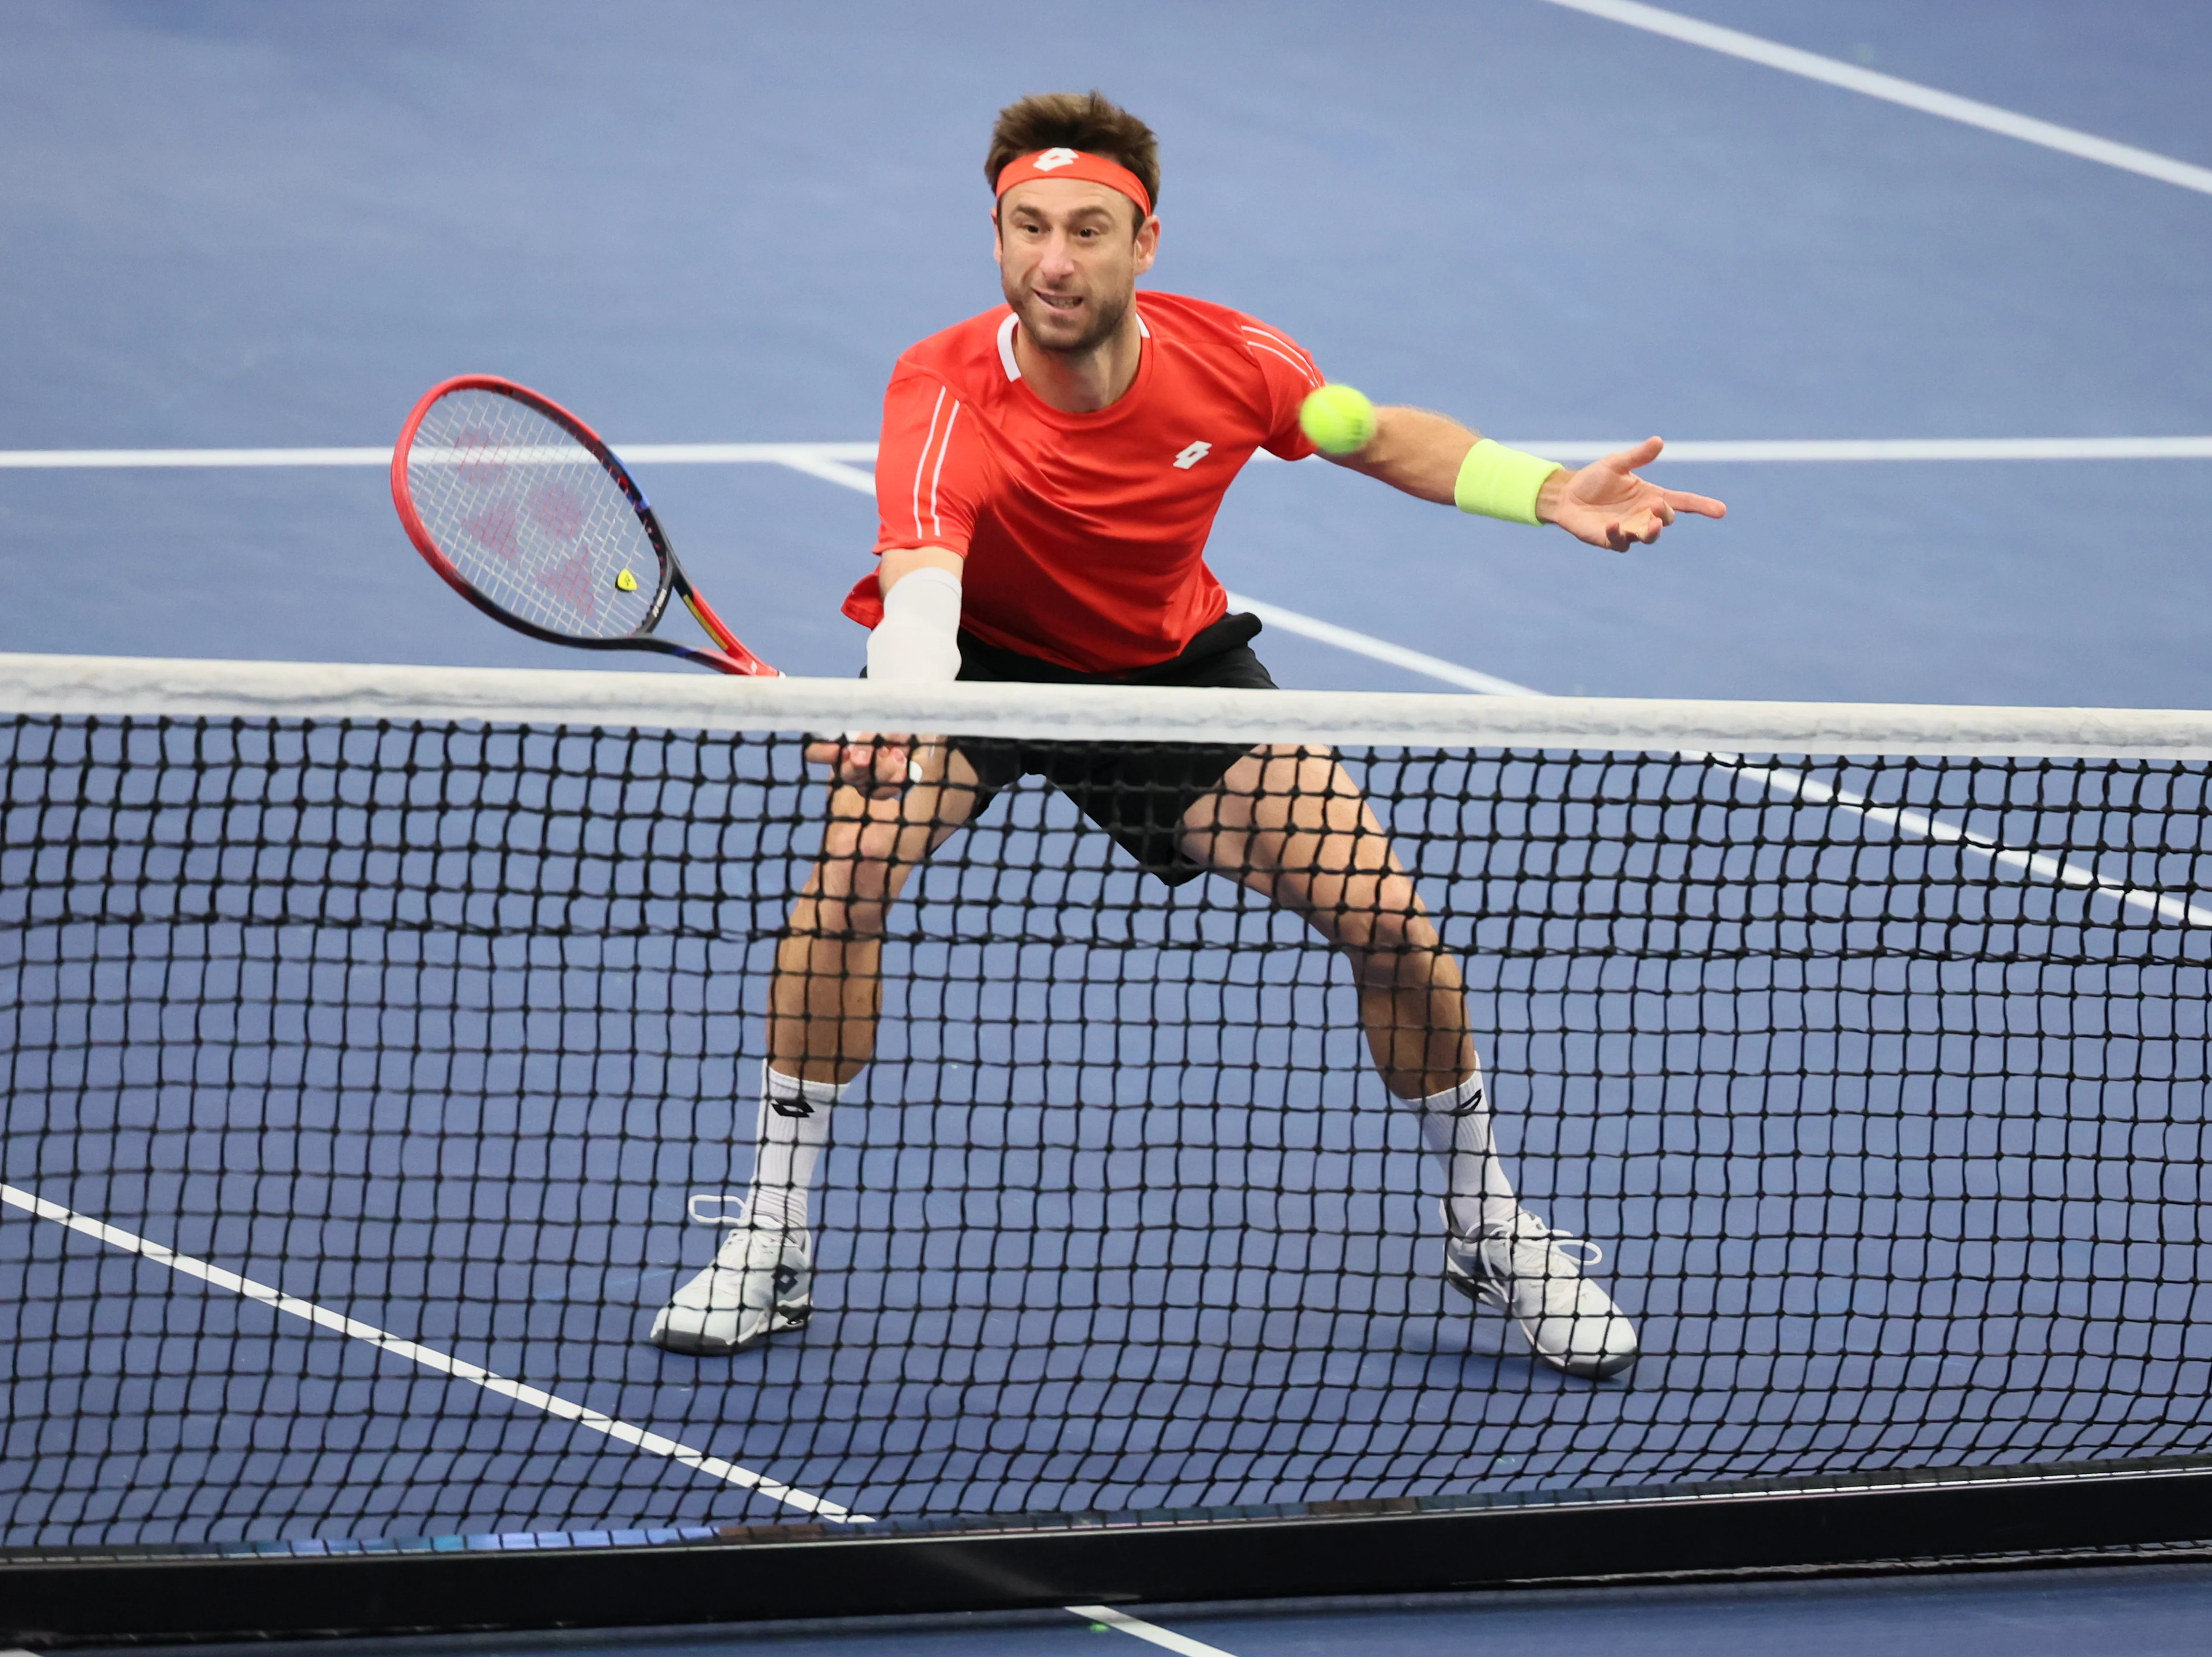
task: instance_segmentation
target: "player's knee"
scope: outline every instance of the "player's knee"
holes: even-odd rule
[[[1406,920],[1386,918],[1356,936],[1338,939],[1337,945],[1362,984],[1382,988],[1427,987],[1441,984],[1455,986],[1461,981],[1457,966],[1424,917]]]

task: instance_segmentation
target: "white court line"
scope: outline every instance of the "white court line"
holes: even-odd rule
[[[1551,3],[2037,145],[2203,193],[2212,194],[2212,169],[2039,119],[1632,0],[1548,0]]]
[[[272,448],[42,449],[0,451],[0,469],[90,469],[390,466],[392,450],[388,448]]]
[[[1101,1605],[1071,1605],[1065,1608],[1073,1615],[1118,1630],[1186,1657],[1233,1657],[1223,1649],[1127,1614],[1112,1607]]]
[[[2058,856],[2024,850],[1909,807],[1887,806],[1785,769],[1741,765],[1729,754],[1705,756],[1775,793],[1813,804],[1838,806],[1872,823],[1941,844],[1950,844],[1989,858],[1991,862],[2064,886],[2100,891],[2127,907],[2178,923],[2212,928],[2212,911],[2154,890],[2136,887]],[[1255,615],[1267,624],[1485,695],[1542,697],[1548,694],[1348,629],[1233,593],[1228,595],[1230,604]]]
[[[559,1397],[503,1377],[86,1215],[12,1185],[0,1183],[0,1201],[99,1241],[322,1327],[362,1341],[381,1350],[631,1445],[825,1520],[854,1525],[874,1523],[871,1518]],[[1067,1606],[1070,1612],[1188,1657],[1232,1657],[1229,1653],[1107,1606]],[[29,1653],[6,1648],[0,1657],[32,1657]]]
[[[1668,442],[1657,465],[1674,460],[1710,463],[1869,463],[1953,461],[2030,461],[2212,459],[2212,436],[2156,437],[1800,440],[1690,440]],[[1632,447],[1638,439],[1610,442],[1516,440],[1514,446],[1561,461],[1587,461]]]
[[[2174,460],[2212,459],[2212,435],[2077,437],[1686,440],[1669,442],[1662,460],[1717,463],[1844,463]],[[295,468],[389,466],[389,448],[292,448],[0,449],[0,470]],[[872,492],[874,442],[613,444],[624,460],[642,465],[757,464],[782,466],[864,493]],[[1631,447],[1640,437],[1611,440],[1513,440],[1514,445],[1563,461],[1585,461]],[[1255,460],[1270,463],[1276,459],[1262,449]]]
[[[873,1524],[872,1518],[654,1433],[413,1342],[86,1215],[11,1185],[0,1183],[0,1201],[103,1243],[364,1343],[492,1393],[595,1431],[616,1441],[826,1520],[846,1524]]]
[[[1729,765],[1736,774],[1776,792],[1814,804],[1832,804],[1853,812],[1867,820],[1941,844],[1952,844],[1987,857],[1992,863],[2061,885],[2099,891],[2128,907],[2180,924],[2212,928],[2212,911],[2152,889],[2135,887],[2051,854],[2030,851],[1907,807],[1880,805],[1867,798],[1786,770],[1751,766],[1735,763],[1734,755],[1714,754],[1707,757]]]
[[[328,448],[134,448],[0,450],[0,469],[171,469],[287,467],[387,467],[393,451],[387,446]],[[841,442],[789,443],[698,443],[611,445],[626,461],[656,464],[781,464],[803,472],[852,460],[873,462],[876,443]]]
[[[1254,614],[1265,624],[1419,673],[1478,694],[1494,696],[1540,696],[1546,693],[1418,651],[1241,594],[1231,592],[1226,597],[1231,606]]]

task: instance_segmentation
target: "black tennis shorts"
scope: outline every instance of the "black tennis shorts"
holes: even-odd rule
[[[1228,769],[1251,749],[1251,744],[1032,743],[1018,740],[956,736],[950,740],[975,770],[981,782],[976,815],[997,793],[1025,775],[1042,776],[1125,848],[1146,870],[1172,886],[1205,872],[1179,851],[1177,825],[1192,803],[1217,787]],[[1249,645],[1262,626],[1255,616],[1232,612],[1199,634],[1180,655],[1166,661],[1118,676],[1087,674],[987,643],[963,631],[959,635],[963,680],[1014,683],[1118,683],[1211,688],[1278,688]]]

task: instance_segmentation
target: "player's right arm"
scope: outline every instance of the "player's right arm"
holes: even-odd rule
[[[978,509],[988,489],[989,468],[973,414],[947,383],[902,360],[887,390],[876,468],[879,526],[875,593],[847,603],[848,612],[870,624],[868,676],[880,682],[916,684],[950,682],[960,669],[958,636],[964,560]],[[836,780],[879,798],[896,795],[916,777],[915,744],[908,734],[853,733],[836,744],[823,744],[818,757],[832,764]]]
[[[872,681],[897,683],[946,682],[957,676],[960,661],[957,637],[964,557],[944,546],[887,548],[882,554],[877,576],[883,603],[883,618],[870,633],[867,672]],[[849,733],[839,745],[823,744],[815,758],[832,765],[836,783],[860,789],[872,798],[894,797],[913,781],[915,745],[908,734]]]

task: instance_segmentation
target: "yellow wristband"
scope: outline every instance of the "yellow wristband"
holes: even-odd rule
[[[1454,503],[1464,512],[1533,526],[1540,522],[1534,508],[1543,484],[1553,472],[1562,469],[1558,463],[1508,448],[1486,437],[1479,441],[1465,457],[1455,480]]]

